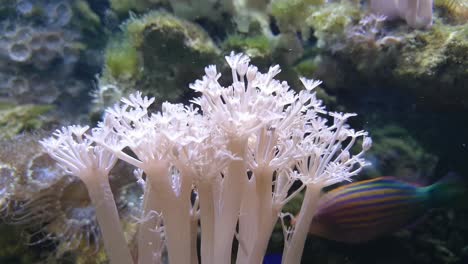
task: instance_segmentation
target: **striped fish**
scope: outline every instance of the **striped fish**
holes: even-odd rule
[[[466,187],[462,189],[458,180],[453,177],[447,177],[431,186],[421,187],[390,177],[381,177],[373,179],[354,183],[337,188],[328,192],[320,199],[317,211],[310,226],[310,233],[322,237],[333,240],[350,243],[357,243],[371,240],[381,235],[388,234],[410,225],[420,219],[432,208],[445,206],[461,195],[466,195]]]

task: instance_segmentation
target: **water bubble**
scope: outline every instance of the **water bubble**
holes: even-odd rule
[[[27,27],[22,27],[17,30],[14,38],[16,42],[28,42],[31,40],[32,36],[32,32],[31,28]]]
[[[16,6],[16,9],[19,14],[25,16],[29,16],[33,14],[34,10],[34,6],[30,1],[24,0],[23,1],[19,1]]]
[[[52,7],[51,13],[51,17],[52,23],[53,23],[59,26],[64,26],[68,24],[71,20],[73,13],[71,7],[65,2],[61,2],[56,5]]]
[[[13,93],[18,95],[19,94],[23,94],[29,91],[29,84],[28,80],[22,77],[12,77],[9,81],[8,85],[12,92]]]
[[[3,35],[7,37],[7,38],[11,38],[15,36],[16,34],[16,24],[15,24],[12,22],[7,22],[2,25]]]
[[[12,43],[9,47],[8,51],[10,59],[17,62],[24,62],[29,60],[31,56],[31,51],[30,47],[27,44],[20,42],[16,43]]]
[[[38,85],[34,85],[34,94],[36,94],[36,99],[41,102],[44,103],[49,104],[55,102],[55,101],[61,93],[57,86],[58,85],[54,82],[43,82]]]

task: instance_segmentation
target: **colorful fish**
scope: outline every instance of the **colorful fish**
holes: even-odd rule
[[[382,177],[358,182],[343,186],[330,191],[323,195],[319,202],[318,208],[310,226],[309,233],[332,240],[350,243],[356,243],[368,241],[382,235],[391,233],[408,226],[420,219],[431,209],[448,206],[467,194],[467,190],[456,177],[450,176],[430,186],[421,187],[390,177]]]

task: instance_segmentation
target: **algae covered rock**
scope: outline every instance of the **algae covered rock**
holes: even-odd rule
[[[440,23],[436,23],[430,31],[424,32],[419,32],[407,40],[402,49],[393,73],[399,84],[404,85],[420,96],[426,96],[428,100],[438,104],[461,104],[466,106],[468,97],[468,91],[466,83],[468,79],[468,24],[460,25],[447,25]]]
[[[42,127],[45,121],[41,116],[47,112],[53,109],[53,106],[47,105],[20,105],[16,106],[11,104],[5,103],[0,103],[0,138],[11,138],[20,133],[25,131],[38,129]]]
[[[468,78],[468,23],[450,22],[446,14],[437,5],[433,26],[426,30],[415,30],[400,21],[387,21],[384,17],[374,14],[366,14],[361,6],[351,1],[343,1],[324,4],[311,13],[306,22],[312,28],[318,50],[314,58],[309,59],[307,64],[303,64],[300,68],[316,72],[318,78],[324,80],[328,87],[335,91],[350,89],[354,87],[369,87],[378,85],[380,89],[397,89],[425,99],[426,104],[451,107],[455,105],[462,107],[467,106],[468,92],[465,85]]]
[[[122,26],[123,30],[122,34],[114,39],[108,46],[105,53],[105,62],[103,74],[100,80],[101,84],[114,84],[118,89],[117,93],[127,94],[137,89],[153,96],[160,100],[180,100],[189,84],[203,71],[197,65],[213,64],[220,51],[205,31],[197,25],[164,12],[154,11],[139,18],[132,18]],[[97,91],[98,105],[106,103],[99,100],[102,91]]]
[[[273,41],[269,38],[263,35],[250,36],[236,35],[231,35],[223,42],[223,50],[228,51],[234,50],[237,51],[241,51],[253,58],[264,58],[271,57],[274,47]]]
[[[270,4],[271,13],[276,20],[280,29],[282,32],[289,31],[294,31],[304,28],[304,21],[317,6],[325,3],[327,1],[321,0],[273,0]]]
[[[339,2],[325,4],[312,9],[305,21],[307,25],[313,29],[314,35],[317,40],[317,46],[320,48],[325,48],[332,50],[336,49],[345,41],[346,33],[346,29],[356,21],[358,21],[362,13],[360,5],[352,2],[353,1],[343,1]]]

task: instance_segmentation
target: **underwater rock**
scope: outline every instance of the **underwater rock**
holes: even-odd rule
[[[95,96],[96,105],[100,108],[115,102],[105,102],[101,100],[106,93],[106,98],[119,98],[121,95],[110,95],[114,92],[125,95],[138,89],[157,98],[157,100],[167,100],[174,101],[181,100],[182,96],[189,96],[184,94],[185,88],[199,73],[200,69],[192,66],[199,63],[212,64],[220,51],[205,31],[197,25],[164,12],[154,11],[139,18],[132,18],[122,26],[124,32],[120,36],[113,39],[106,49],[104,70],[99,82],[104,85],[105,89],[96,91]],[[118,89],[106,89],[111,86]]]
[[[427,101],[434,104],[467,106],[468,92],[466,88],[466,80],[468,80],[468,24],[460,25],[447,25],[437,21],[433,26],[432,30],[425,32],[418,32],[406,37],[407,39],[402,47],[400,55],[397,59],[394,71],[393,72],[395,80],[399,85],[411,90],[419,96],[425,96]]]

